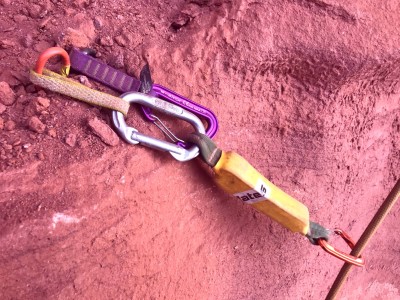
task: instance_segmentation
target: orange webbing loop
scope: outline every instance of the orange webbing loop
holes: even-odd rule
[[[63,49],[59,47],[51,47],[46,50],[42,53],[37,61],[34,69],[36,73],[41,74],[43,73],[43,70],[46,63],[50,58],[57,55],[61,55],[64,61],[64,65],[61,70],[61,74],[65,76],[68,76],[70,68],[70,59],[68,53]]]
[[[52,47],[42,53],[36,63],[34,70],[31,70],[30,77],[31,82],[37,85],[52,91],[65,95],[92,105],[96,105],[120,112],[127,116],[129,108],[129,103],[118,97],[92,89],[86,86],[68,78],[70,67],[70,59],[68,53],[63,49],[59,47]],[[64,65],[61,70],[61,74],[55,73],[44,68],[47,61],[52,57],[58,55],[62,55]]]

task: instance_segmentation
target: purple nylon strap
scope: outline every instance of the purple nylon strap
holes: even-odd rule
[[[135,78],[124,73],[111,67],[97,59],[80,51],[80,50],[73,48],[69,54],[71,62],[71,68],[89,77],[122,93],[128,92],[139,91],[140,86],[141,82]]]

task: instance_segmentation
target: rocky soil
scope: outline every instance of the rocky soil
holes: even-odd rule
[[[311,219],[331,228],[339,226],[357,239],[400,175],[400,6],[397,1],[287,0],[283,1],[219,0],[120,1],[102,0],[80,0],[22,1],[0,0],[0,299],[323,299],[343,263],[310,244],[304,237],[292,233],[223,192],[213,183],[211,172],[198,160],[182,163],[175,161],[169,154],[124,143],[110,129],[110,112],[31,85],[28,75],[40,53],[51,46],[93,48],[101,60],[136,77],[146,61],[150,64],[154,81],[211,108],[219,118],[220,128],[215,140],[222,149],[236,151],[247,159],[270,180],[309,207]],[[366,267],[354,269],[339,299],[400,299],[400,208],[397,204],[365,251]],[[138,109],[131,109],[128,120],[130,124],[151,135],[161,137],[158,129],[145,121]],[[73,78],[102,91],[116,93],[78,74],[70,74]],[[181,135],[185,128],[169,119],[168,124]],[[52,59],[47,67],[57,70],[59,62]],[[331,242],[346,250],[337,238]]]

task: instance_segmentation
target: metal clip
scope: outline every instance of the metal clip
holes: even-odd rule
[[[169,152],[177,161],[188,161],[199,155],[199,148],[196,146],[191,146],[188,150],[182,147],[169,142],[164,141],[142,134],[135,128],[127,126],[123,114],[117,111],[112,111],[112,121],[119,135],[127,142],[131,144],[136,144],[140,143],[148,147],[163,151]],[[121,98],[130,103],[136,103],[162,112],[177,118],[187,121],[194,127],[196,131],[204,134],[205,130],[204,126],[200,119],[195,115],[178,106],[152,96],[136,92],[130,92],[122,95]]]
[[[360,256],[361,257],[356,257],[352,255],[343,252],[336,249],[330,245],[328,243],[326,240],[322,238],[318,240],[319,245],[327,252],[332,255],[346,262],[347,263],[362,267],[366,264],[365,263],[364,259]],[[344,241],[348,244],[351,249],[353,249],[355,245],[354,241],[352,240],[350,236],[340,229],[335,229],[334,232],[336,234],[343,238]]]
[[[157,84],[153,84],[149,95],[165,100],[169,102],[177,105],[193,113],[198,116],[202,117],[206,120],[208,125],[206,131],[206,135],[211,138],[215,135],[218,129],[218,121],[215,115],[212,111],[205,107],[189,99],[182,96],[167,88]],[[144,108],[144,112],[148,120],[155,122],[151,115],[151,111]]]

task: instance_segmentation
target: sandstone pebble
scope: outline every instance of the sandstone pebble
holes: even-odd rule
[[[101,44],[99,45],[106,46],[113,46],[114,42],[113,44],[113,39],[109,36],[104,36],[106,37],[101,37],[99,43]]]
[[[11,131],[15,129],[16,125],[16,123],[14,121],[10,120],[9,120],[5,122],[4,125],[4,129],[8,131]]]
[[[77,141],[77,137],[76,134],[72,133],[70,133],[66,136],[65,141],[65,143],[68,145],[72,147],[74,147]]]
[[[5,39],[0,41],[0,48],[3,49],[13,48],[17,45],[16,44],[13,40]]]
[[[10,5],[11,4],[11,0],[0,0],[0,5],[5,6]]]
[[[25,114],[28,116],[33,116],[37,114],[41,114],[48,113],[44,111],[50,106],[50,100],[46,98],[40,97],[36,97],[32,100],[30,100],[29,97],[25,97],[29,99],[28,102],[28,105],[26,105],[25,110]]]
[[[96,29],[100,29],[104,26],[104,22],[102,18],[98,17],[95,17],[93,21],[94,25]]]
[[[13,16],[13,20],[17,23],[20,23],[26,21],[28,19],[27,16],[20,14],[16,14],[18,15]]]
[[[13,104],[15,102],[16,98],[15,99],[15,94],[8,83],[6,82],[0,82],[0,102],[5,105],[9,106]]]
[[[48,130],[48,134],[50,137],[55,138],[57,137],[57,131],[53,128],[52,128]]]
[[[42,7],[40,5],[36,4],[31,4],[27,6],[28,13],[30,17],[35,19],[44,17],[44,16],[47,12],[46,10],[42,9]]]
[[[80,83],[90,88],[92,88],[92,85],[87,77],[83,75],[78,75],[77,77]]]
[[[45,160],[45,157],[43,153],[41,152],[37,154],[38,159],[42,161]]]
[[[120,69],[122,69],[124,66],[124,55],[122,53],[119,53],[112,55],[109,60],[109,64],[114,67]]]
[[[29,129],[30,129],[35,132],[39,133],[43,133],[45,131],[46,127],[46,125],[42,123],[38,117],[34,116],[32,116],[28,121],[28,125]]]
[[[4,104],[0,103],[0,114],[4,113],[6,110],[6,106]]]
[[[0,129],[1,131],[4,127],[4,121],[0,116]]]
[[[76,47],[89,47],[91,41],[88,36],[87,36],[82,32],[78,30],[70,28],[68,28],[65,35],[62,39],[62,46],[69,45],[73,45]]]
[[[31,48],[33,44],[33,38],[32,34],[28,33],[27,35],[23,37],[22,41],[22,45],[27,48]]]
[[[98,137],[106,144],[112,146],[116,146],[119,142],[119,138],[117,134],[103,121],[95,117],[95,118],[89,120],[88,123],[89,126]]]
[[[38,96],[35,100],[38,106],[43,107],[41,108],[47,109],[50,105],[50,100],[47,98],[39,97]]]
[[[120,36],[116,36],[114,39],[117,44],[122,47],[125,47],[127,45],[127,41],[125,37],[122,35],[118,35]]]

